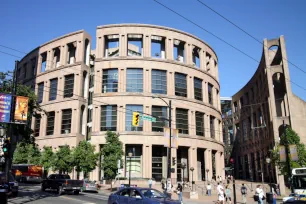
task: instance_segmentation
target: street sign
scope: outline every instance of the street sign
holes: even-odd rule
[[[11,105],[12,95],[8,94],[7,94],[0,93],[0,122],[6,123],[10,122],[10,117]]]
[[[142,117],[142,120],[146,120],[152,122],[156,122],[156,118],[151,116],[146,115],[142,115],[141,119]]]

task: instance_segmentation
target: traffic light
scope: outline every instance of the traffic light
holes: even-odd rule
[[[137,112],[133,112],[133,114],[132,125],[138,127],[139,126],[140,118],[140,114]]]
[[[10,144],[10,142],[9,138],[6,138],[3,143],[2,150],[3,148],[3,153],[5,157],[8,156]]]
[[[176,165],[176,158],[174,157],[172,157],[172,164],[173,166]]]

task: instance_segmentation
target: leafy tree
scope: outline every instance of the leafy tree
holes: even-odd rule
[[[54,162],[54,158],[55,156],[53,152],[51,147],[45,146],[44,145],[43,150],[41,154],[40,160],[40,164],[44,167],[44,175],[47,176],[49,171],[53,166]]]
[[[296,132],[290,127],[287,127],[286,130],[286,135],[288,142],[289,146],[291,144],[295,144],[297,147],[298,156],[299,160],[297,161],[292,161],[290,157],[289,156],[290,164],[291,168],[297,168],[305,166],[306,162],[306,151],[305,146],[304,144],[300,142],[300,138]],[[275,149],[273,152],[273,161],[279,168],[282,174],[286,176],[287,178],[288,174],[288,169],[286,163],[287,162],[280,162],[279,151],[279,147],[280,145],[284,145],[286,144],[285,135],[283,134],[280,139],[280,140],[279,144],[277,144]]]
[[[35,144],[28,144],[28,151],[29,149],[28,158],[28,164],[40,165],[41,152],[39,150],[38,146]]]
[[[58,173],[69,173],[72,171],[73,167],[73,157],[72,152],[69,146],[67,145],[63,146],[60,146],[58,150],[55,154],[55,158],[53,168],[53,170],[58,171],[60,172]]]
[[[101,165],[102,169],[104,170],[104,174],[107,179],[113,179],[116,177],[117,167],[117,162],[118,160],[122,161],[122,157],[124,153],[122,147],[122,143],[119,139],[119,134],[109,131],[107,131],[106,136],[106,143],[103,147],[101,153],[101,154],[103,158]]]
[[[79,179],[79,174],[82,170],[83,171],[85,176],[87,176],[87,172],[88,173],[95,169],[95,167],[96,167],[99,155],[98,153],[95,153],[95,146],[84,140],[80,142],[74,150],[73,152],[73,156],[74,164],[76,168],[77,174],[77,179]]]
[[[27,164],[28,162],[29,148],[28,144],[24,142],[19,142],[21,143],[18,143],[13,156],[13,163],[16,164]]]

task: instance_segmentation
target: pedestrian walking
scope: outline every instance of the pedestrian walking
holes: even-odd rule
[[[226,203],[232,204],[231,203],[231,188],[230,190],[229,185],[226,185],[225,193],[226,199]]]
[[[148,180],[149,188],[152,188],[152,178],[151,178]]]
[[[210,196],[211,196],[211,190],[212,188],[210,183],[208,183],[206,187],[207,189],[207,195]]]
[[[220,204],[224,204],[224,199],[225,201],[224,194],[224,189],[222,185],[220,184],[222,183],[218,183],[217,189],[218,193],[218,203]]]
[[[247,189],[244,184],[243,182],[241,189],[242,199],[242,203],[245,204],[247,203],[247,198],[246,200],[247,193]]]
[[[182,198],[182,186],[179,182],[177,188],[177,192],[179,199],[179,200],[182,204],[183,199]]]
[[[257,185],[257,187],[255,191],[255,196],[259,197],[258,198],[258,204],[263,204],[263,200],[265,199],[264,194],[264,192],[261,186],[262,185]]]

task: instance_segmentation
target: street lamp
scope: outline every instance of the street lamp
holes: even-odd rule
[[[193,185],[194,185],[193,177],[193,173],[194,169],[195,168],[191,167],[190,170],[192,173],[192,191],[194,191]]]
[[[186,168],[186,164],[184,162],[181,164],[182,170],[183,168],[182,173],[182,180],[181,178],[183,185],[183,189],[184,187],[184,169]]]
[[[152,96],[152,98],[158,98],[162,100],[167,106],[169,110],[169,115],[168,119],[164,118],[162,119],[167,120],[168,120],[169,124],[169,139],[168,156],[168,163],[167,180],[168,180],[167,184],[169,184],[168,188],[167,188],[168,190],[171,189],[171,145],[172,147],[171,142],[171,130],[172,132],[171,125],[172,121],[171,116],[172,107],[171,106],[171,101],[170,99],[168,104],[163,98],[162,98],[158,96]]]
[[[206,181],[208,181],[208,175],[209,169],[206,169]]]
[[[130,160],[129,171],[129,188],[131,185],[131,159],[133,155],[132,151],[131,153],[130,151],[128,154]]]
[[[6,129],[2,126],[0,126],[0,137],[2,137],[6,135]]]
[[[271,179],[270,173],[270,169],[269,165],[271,161],[272,160],[268,157],[266,158],[266,162],[268,165],[269,172],[268,170],[269,179],[270,191],[271,192],[272,192]]]

